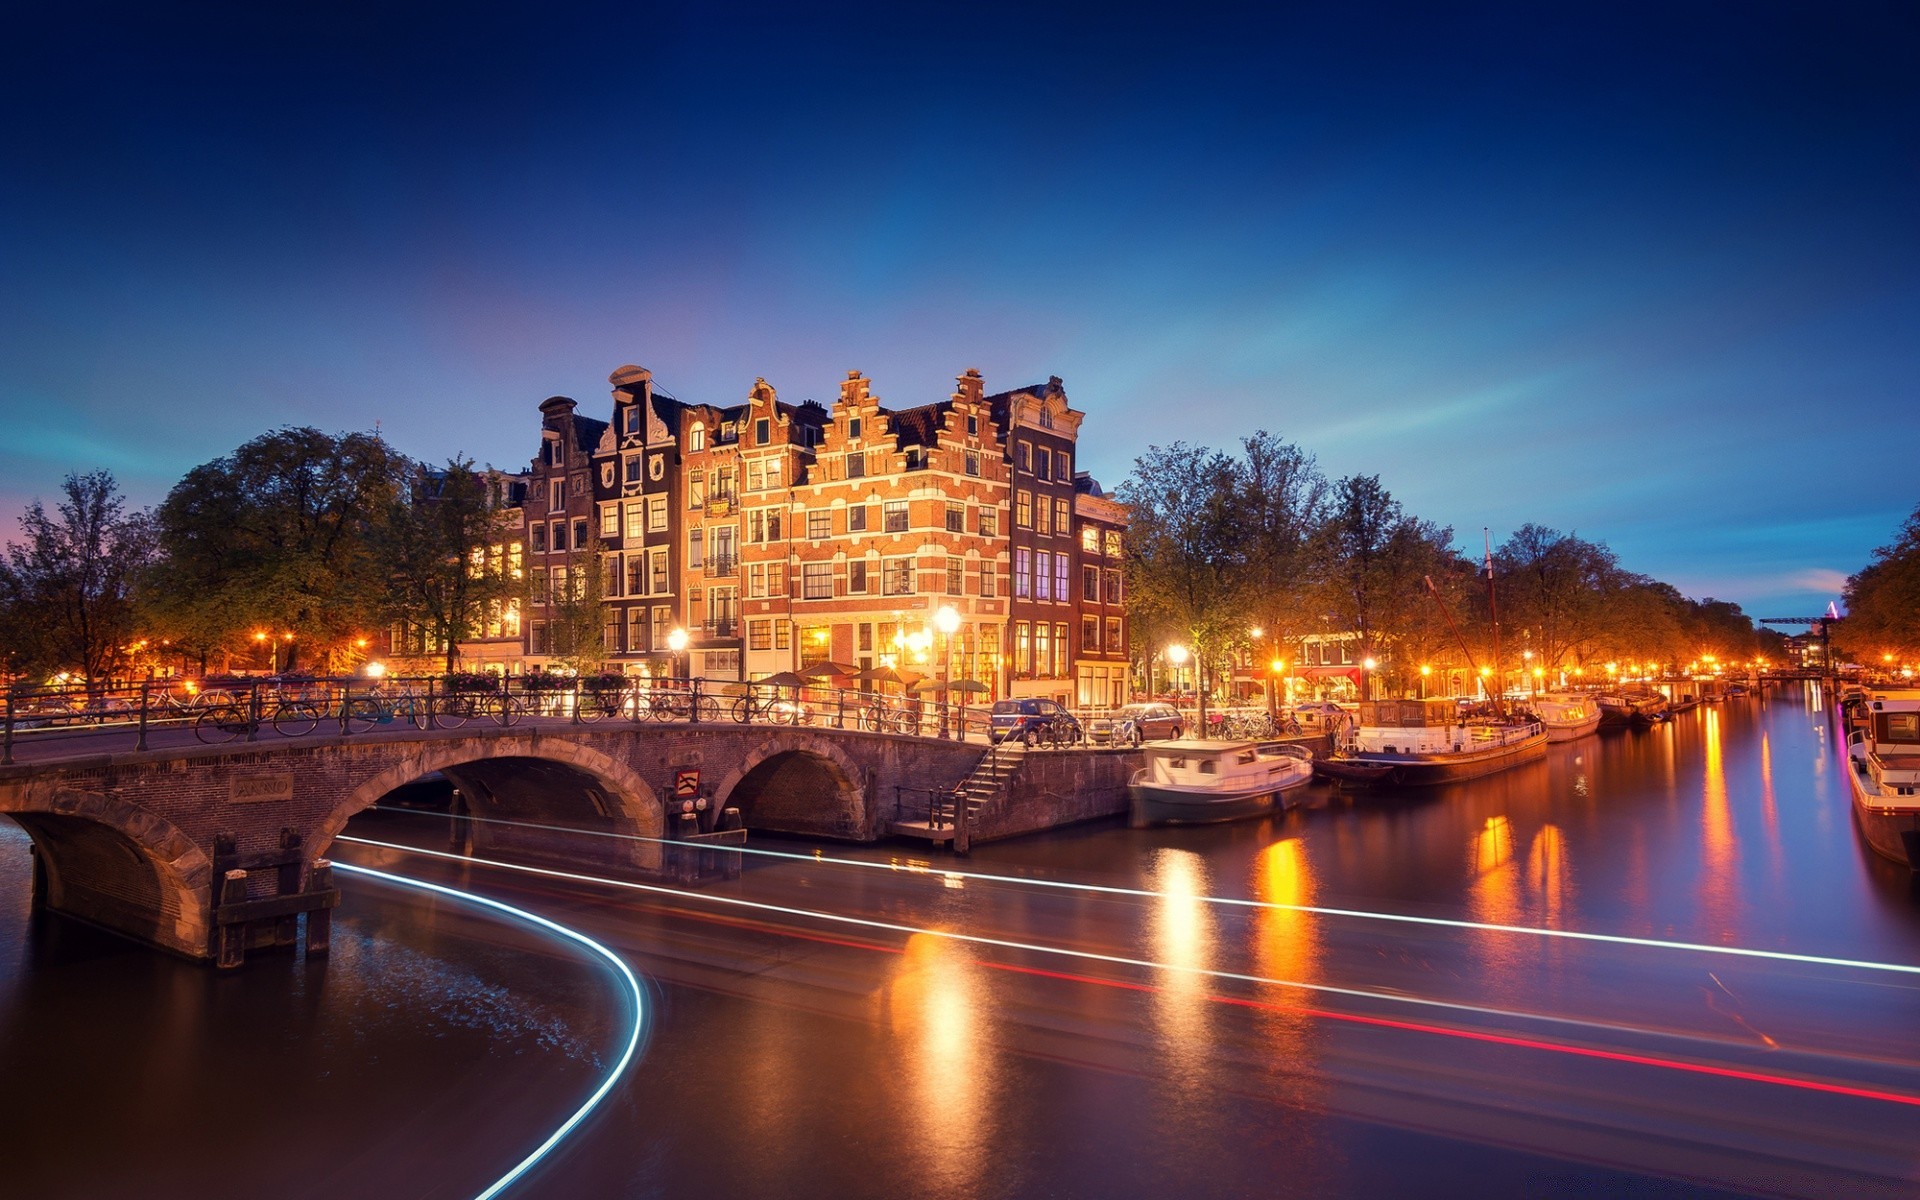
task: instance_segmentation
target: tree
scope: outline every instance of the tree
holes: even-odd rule
[[[1495,552],[1499,604],[1503,627],[1517,635],[1507,643],[1533,652],[1537,664],[1550,673],[1582,661],[1606,623],[1605,598],[1607,583],[1618,571],[1617,561],[1608,547],[1529,522],[1516,530]]]
[[[379,557],[387,574],[386,616],[424,633],[428,645],[442,648],[446,672],[454,671],[460,643],[481,633],[490,613],[518,593],[518,583],[507,578],[506,563],[488,551],[500,537],[501,514],[487,479],[469,460],[455,459],[439,470],[416,469],[410,488],[397,495],[380,529]]]
[[[596,535],[586,546],[576,546],[567,556],[567,565],[553,574],[548,596],[549,634],[553,658],[564,668],[582,676],[598,673],[605,666],[607,655],[603,637],[604,609],[604,545]]]
[[[1451,563],[1452,531],[1406,513],[1374,476],[1348,476],[1334,485],[1329,517],[1317,540],[1325,574],[1318,590],[1322,610],[1335,628],[1357,634],[1362,657],[1383,656],[1396,633],[1438,618],[1425,594],[1424,580]]]
[[[1888,653],[1908,663],[1920,657],[1920,506],[1901,525],[1894,543],[1874,550],[1874,561],[1849,578],[1843,595],[1848,618],[1835,627],[1842,647],[1850,658],[1861,663],[1880,664]]]
[[[1129,616],[1137,633],[1183,637],[1193,650],[1203,677],[1208,658],[1227,649],[1244,623],[1235,607],[1243,530],[1235,509],[1236,463],[1223,453],[1178,442],[1164,448],[1153,446],[1136,460],[1134,472],[1117,489],[1118,498],[1132,510],[1125,559]],[[1201,689],[1204,720],[1204,677]]]
[[[1258,640],[1286,647],[1311,630],[1308,601],[1320,574],[1314,539],[1328,517],[1328,485],[1312,455],[1264,430],[1242,441],[1244,457],[1234,470],[1232,510],[1243,533],[1238,608],[1264,635]]]
[[[36,499],[20,520],[24,543],[9,543],[0,571],[0,604],[9,638],[10,669],[31,671],[71,670],[83,676],[91,692],[123,666],[136,635],[133,582],[154,552],[150,521],[145,513],[126,514],[124,500],[110,471],[68,475],[62,484],[64,498],[51,516]]]
[[[230,455],[193,469],[174,487],[158,511],[159,539],[166,561],[150,582],[167,620],[211,643],[233,642],[255,628],[298,633],[285,663],[291,671],[303,646],[342,644],[379,621],[387,595],[387,571],[379,559],[386,521],[391,518],[412,464],[372,433],[329,435],[311,428],[287,428],[254,438]]]

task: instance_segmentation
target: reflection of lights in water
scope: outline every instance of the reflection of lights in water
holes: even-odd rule
[[[1315,890],[1312,869],[1298,838],[1289,838],[1266,846],[1253,863],[1253,887],[1258,898],[1270,906],[1256,910],[1254,925],[1255,960],[1259,972],[1269,977],[1310,982],[1319,975],[1320,946],[1314,916],[1301,907],[1311,902]],[[1304,1055],[1310,1051],[1314,1024],[1306,1017],[1286,1007],[1259,1010],[1274,1053],[1268,1065],[1300,1080],[1291,1097],[1296,1103],[1309,1098],[1299,1092],[1313,1087],[1313,1080],[1301,1073]]]
[[[1471,844],[1470,863],[1474,874],[1480,875],[1496,869],[1507,862],[1512,856],[1512,830],[1507,817],[1500,815],[1487,818],[1481,830],[1475,834]]]
[[[1705,721],[1705,771],[1702,814],[1705,873],[1702,880],[1703,899],[1713,910],[1709,915],[1724,926],[1732,915],[1727,909],[1736,899],[1735,843],[1725,771],[1724,756],[1718,710],[1708,708]]]
[[[1914,975],[1920,975],[1920,965],[1595,932],[1512,925],[1489,925],[1482,922],[1372,910],[1300,905],[1298,910],[1322,916],[1420,926],[1496,932],[1549,939],[1577,941]],[[334,840],[454,861],[689,898],[712,899],[704,894],[595,876],[536,868],[342,834]],[[1150,889],[974,872],[951,872],[968,880],[1099,895],[1160,899],[1163,893]],[[852,868],[887,869],[885,864],[859,859],[826,858],[823,851],[791,852],[736,846],[714,846],[715,851]],[[587,837],[666,845],[677,844],[669,839],[534,823],[467,816],[459,820],[576,834]],[[918,931],[910,927],[741,900],[722,901],[769,911],[780,911],[908,932]],[[1203,903],[1226,907],[1256,909],[1279,906],[1260,900],[1204,895]],[[1053,953],[1052,948],[954,934],[961,940]],[[377,806],[369,811],[446,820],[448,814]],[[1134,962],[1094,955],[1107,961]]]
[[[1153,912],[1151,930],[1153,955],[1173,970],[1163,987],[1153,994],[1153,1007],[1162,1046],[1171,1056],[1173,1081],[1189,1088],[1201,1082],[1197,1071],[1207,1051],[1209,1008],[1205,973],[1212,964],[1214,945],[1213,918],[1206,899],[1208,880],[1204,861],[1192,852],[1167,849],[1157,853],[1153,874],[1161,897]]]
[[[336,870],[367,876],[405,887],[432,892],[503,912],[577,943],[609,962],[624,982],[633,1004],[633,1025],[620,1057],[588,1100],[535,1149],[474,1199],[489,1200],[503,1192],[546,1157],[599,1103],[623,1075],[635,1055],[646,1023],[646,1006],[644,996],[630,968],[608,948],[585,935],[540,916],[496,900],[444,886],[349,863],[334,862]]]
[[[1536,903],[1536,917],[1544,923],[1551,925],[1560,923],[1565,917],[1565,906],[1571,894],[1571,873],[1566,858],[1564,834],[1556,825],[1547,824],[1535,835],[1530,847],[1527,868],[1527,883]]]
[[[986,1098],[991,1089],[993,1068],[980,1018],[986,986],[964,945],[934,930],[909,935],[894,977],[885,990],[891,1032],[906,1045],[898,1061],[918,1100],[903,1117],[915,1129],[911,1145],[927,1159],[943,1190],[968,1190],[989,1157]]]

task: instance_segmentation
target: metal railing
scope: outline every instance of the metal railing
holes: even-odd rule
[[[255,742],[265,738],[366,735],[386,730],[457,730],[468,725],[506,727],[526,721],[580,724],[607,721],[795,725],[932,738],[988,738],[990,727],[987,708],[821,686],[795,688],[697,678],[664,679],[619,675],[574,676],[538,673],[513,676],[477,674],[368,678],[217,677],[199,681],[157,680],[96,689],[14,687],[0,696],[0,763],[14,763],[16,746],[85,740],[87,753],[127,748],[147,750],[154,735],[164,735],[169,745]]]

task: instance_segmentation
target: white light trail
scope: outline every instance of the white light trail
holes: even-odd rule
[[[1920,965],[1845,958],[1735,946],[1725,946],[1562,929],[1479,922],[1462,919],[1262,901],[1248,898],[1201,896],[1184,898],[1229,907],[1297,912],[1322,916],[1628,946],[1666,951],[1703,953],[1725,956],[1920,976]],[[941,874],[985,882],[1156,900],[1168,900],[1167,893],[1150,889],[943,869]],[[736,846],[712,845],[701,848],[785,860],[899,872],[898,864]],[[671,839],[463,815],[455,819],[665,845],[681,844]],[[376,811],[442,818],[449,815],[379,807]]]
[[[643,992],[631,969],[609,948],[583,934],[545,918],[494,899],[450,887],[335,860],[335,869],[383,880],[396,885],[429,891],[497,910],[533,924],[578,943],[608,961],[627,985],[634,1005],[634,1023],[618,1061],[599,1086],[582,1105],[538,1147],[478,1195],[474,1200],[493,1200],[542,1160],[599,1104],[625,1072],[636,1053],[647,1021]]]
[[[659,885],[482,858],[339,834],[336,841],[402,852],[470,866],[477,865],[543,877],[673,897],[681,900],[743,908],[906,935],[922,934],[969,944],[1233,982],[1272,986],[1320,994],[1442,1010],[1515,1021],[1527,1021],[1610,1033],[1710,1042],[1716,1040],[1630,1025],[1483,1006],[1406,994],[1282,979],[1192,965],[1177,964],[921,926],[668,887]]]

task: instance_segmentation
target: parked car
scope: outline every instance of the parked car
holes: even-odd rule
[[[1161,702],[1141,702],[1123,706],[1106,716],[1090,719],[1086,727],[1087,739],[1094,744],[1126,745],[1137,746],[1143,742],[1179,738],[1184,734],[1184,723],[1181,715],[1172,705]]]
[[[1017,741],[1029,746],[1037,744],[1073,744],[1082,740],[1082,731],[1076,719],[1063,707],[1053,700],[1033,698],[1000,700],[994,703],[989,719],[991,742]]]

